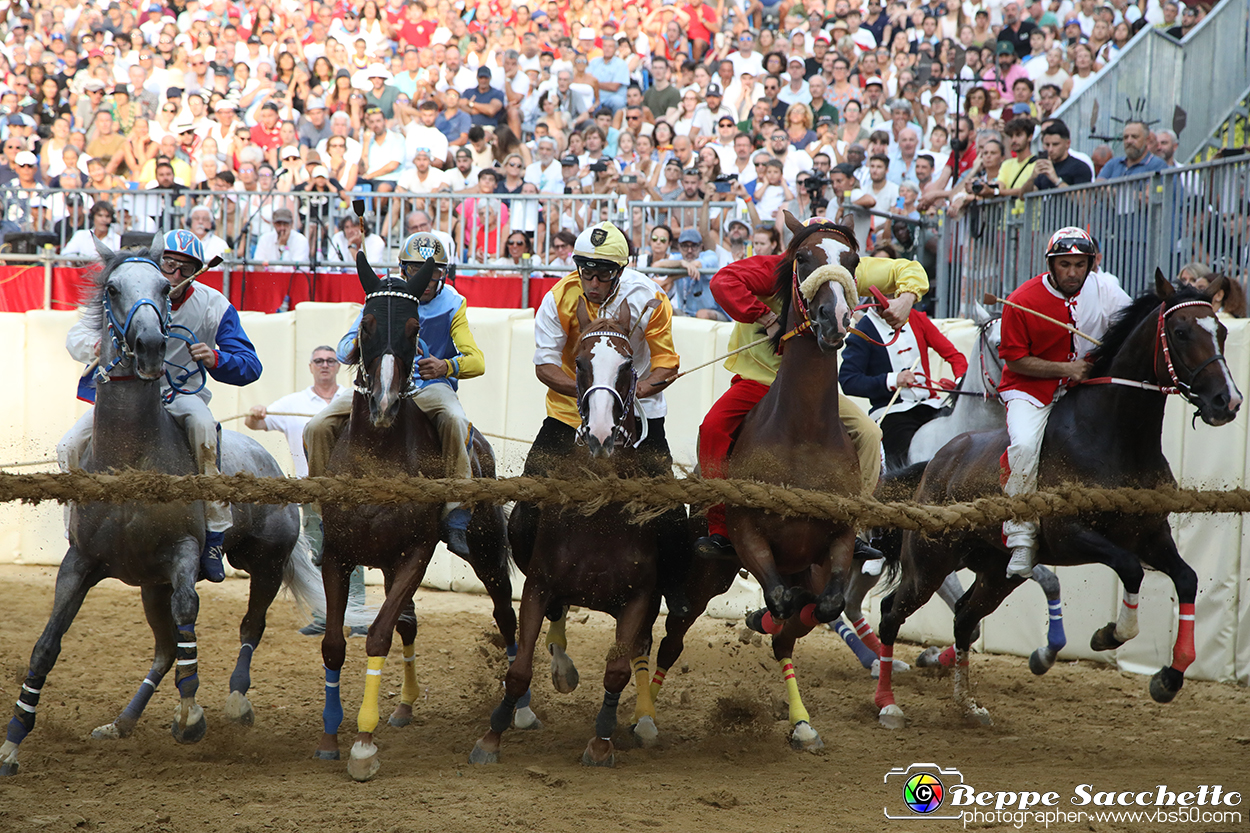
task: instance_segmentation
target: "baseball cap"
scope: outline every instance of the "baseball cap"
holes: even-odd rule
[[[294,146],[286,146],[281,149],[280,156],[281,159],[296,158],[300,158],[300,153],[298,148]]]
[[[841,163],[831,168],[831,173],[837,173],[848,176],[854,176],[855,172],[855,167],[848,163]]]
[[[827,44],[830,43],[830,38],[822,32],[814,38],[814,42],[823,42]],[[844,28],[846,28],[844,23]]]
[[[33,166],[38,165],[38,159],[35,154],[29,151],[20,151],[15,158],[15,164],[18,166],[29,165]]]
[[[877,76],[873,76],[866,79],[864,87],[866,88],[875,84],[875,85],[884,87],[884,84],[881,78]]]
[[[735,225],[739,225],[746,229],[748,233],[751,233],[752,229],[750,225],[744,220],[740,218],[734,218],[729,221],[727,225],[727,229]]]
[[[569,156],[561,159],[559,163],[563,166],[567,166],[578,167],[578,161],[575,157]]]
[[[722,91],[719,85],[713,83],[709,85],[706,92],[706,96],[722,96]]]
[[[801,56],[796,54],[790,56],[788,63],[793,64],[805,65],[805,59]]]
[[[315,178],[320,177],[329,178],[328,169],[322,165],[315,165],[310,172],[310,177]]]
[[[290,209],[284,207],[273,210],[272,219],[274,223],[281,222],[293,223],[293,215]]]
[[[481,78],[491,78],[491,72],[489,68],[485,66],[480,66],[476,73],[476,77]]]
[[[702,244],[702,236],[698,230],[691,228],[687,228],[680,233],[678,240],[678,244],[685,243]]]
[[[178,87],[168,87],[165,93],[166,98],[181,98],[183,94],[183,89]]]
[[[594,40],[595,36],[595,30],[589,27],[582,27],[579,32],[579,40]]]
[[[1011,54],[1015,54],[1015,47],[1008,41],[999,40],[996,44],[996,55]]]
[[[1068,26],[1075,25],[1080,26],[1080,21],[1076,18],[1070,18],[1065,21],[1064,25],[1065,29]]]
[[[828,115],[822,115],[817,119],[816,124],[833,124],[833,118]]]
[[[316,109],[325,109],[326,105],[323,98],[315,96],[312,96],[307,99],[305,106],[305,111]]]
[[[98,48],[92,48],[88,53],[88,58],[95,57],[103,57],[104,55],[103,51]]]
[[[104,91],[105,87],[104,83],[98,79],[90,79],[84,83],[84,89],[89,91],[94,90]]]
[[[228,110],[233,111],[236,109],[235,104],[224,98],[222,98],[217,103],[215,107],[215,111],[221,111]]]
[[[11,114],[6,118],[6,123],[11,126],[21,126],[25,124],[20,114]]]
[[[369,69],[366,75],[367,78],[379,78],[388,79],[390,78],[390,74],[382,64],[373,64]]]

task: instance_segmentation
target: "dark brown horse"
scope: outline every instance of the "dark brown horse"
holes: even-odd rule
[[[651,633],[662,597],[657,581],[658,538],[656,521],[640,523],[620,505],[609,505],[589,516],[556,508],[541,508],[536,537],[529,560],[517,565],[527,574],[521,601],[518,656],[506,674],[504,699],[491,715],[490,729],[476,744],[470,756],[471,763],[497,763],[503,732],[512,724],[515,708],[529,690],[533,672],[534,651],[545,615],[573,604],[611,614],[617,621],[615,647],[610,650],[604,676],[605,693],[593,735],[581,759],[586,765],[613,766],[616,757],[612,742],[620,696],[631,676],[631,659],[638,690],[633,732],[638,743],[649,747],[659,739],[650,695],[649,660]],[[584,299],[578,308],[581,339],[576,360],[577,391],[584,446],[569,457],[565,466],[571,475],[590,469],[606,476],[627,477],[643,474],[637,446],[643,421],[636,416],[634,394],[637,384],[630,341],[630,309],[623,303],[617,317],[590,320]]]
[[[1038,482],[1040,489],[1073,482],[1094,486],[1153,488],[1176,485],[1161,444],[1166,393],[1181,393],[1207,424],[1220,426],[1233,420],[1242,400],[1222,355],[1225,330],[1216,317],[1207,296],[1188,288],[1176,290],[1157,271],[1155,294],[1145,294],[1120,313],[1092,355],[1091,379],[1057,400],[1046,427]],[[1112,650],[1137,634],[1137,597],[1143,578],[1143,564],[1169,575],[1180,603],[1180,621],[1171,664],[1153,676],[1149,691],[1157,702],[1170,702],[1183,685],[1183,672],[1194,659],[1193,616],[1197,575],[1182,559],[1173,540],[1166,514],[1127,515],[1109,512],[1091,512],[1082,515],[1041,519],[1038,561],[1053,565],[1106,564],[1120,577],[1125,593],[1117,620],[1096,631],[1090,642],[1094,650]],[[899,585],[882,603],[882,665],[875,699],[883,726],[901,729],[905,716],[894,700],[891,679],[893,645],[903,621],[929,599],[949,573],[963,567],[977,572],[976,582],[956,605],[954,696],[965,715],[987,724],[990,716],[969,694],[968,654],[973,629],[1023,581],[1006,577],[1007,552],[998,527],[930,537],[906,532],[899,560],[891,568],[902,570]],[[964,434],[947,444],[926,467],[916,500],[937,505],[999,494],[999,461],[1009,441],[1005,430]]]
[[[434,504],[324,506],[323,574],[327,604],[326,630],[321,647],[327,675],[324,733],[315,755],[321,759],[339,759],[337,732],[343,717],[338,685],[346,647],[343,631],[349,575],[358,564],[382,570],[387,596],[366,638],[368,666],[364,696],[348,769],[354,780],[370,780],[381,765],[372,737],[378,722],[380,675],[396,629],[401,637],[405,665],[401,701],[389,721],[394,727],[407,725],[418,690],[413,661],[417,626],[412,600],[439,540],[439,506]],[[411,476],[446,476],[440,442],[432,423],[407,395],[416,355],[419,326],[419,299],[436,267],[431,258],[411,281],[394,278],[379,280],[361,253],[356,263],[366,298],[352,361],[359,369],[350,421],[337,442],[328,467],[329,473],[360,477]],[[492,598],[497,624],[511,655],[515,650],[516,618],[511,605],[511,587],[502,508],[482,505],[475,509],[468,533],[472,556],[467,559]],[[477,432],[472,433],[475,476],[494,477],[494,460],[489,446]]]
[[[768,392],[745,418],[727,467],[727,476],[843,494],[860,493],[859,459],[839,416],[837,352],[849,330],[851,306],[857,295],[853,276],[859,260],[855,239],[847,228],[823,221],[804,226],[787,213],[786,218],[794,237],[776,271],[775,295],[782,300],[779,319],[785,324],[773,343],[783,356],[776,378]],[[809,518],[779,518],[764,511],[729,506],[726,515],[728,529],[740,561],[763,587],[767,608],[748,617],[748,625],[772,635],[773,652],[783,671],[790,707],[793,747],[814,750],[824,746],[800,698],[791,658],[795,642],[819,624],[839,617],[851,571],[855,531],[853,525]],[[665,636],[658,652],[653,694],[657,694],[665,672],[681,653],[683,637],[711,598],[728,589],[739,566],[731,562],[708,562],[687,581],[686,592],[694,611],[686,616],[668,615]]]

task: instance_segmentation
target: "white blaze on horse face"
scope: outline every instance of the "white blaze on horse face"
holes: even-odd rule
[[[842,255],[851,253],[851,249],[840,241],[830,236],[824,236],[819,243],[819,247],[826,253],[826,262],[831,265],[842,265]],[[840,284],[834,284],[835,296],[840,299],[836,312],[839,330],[839,334],[846,335],[850,326],[850,305],[845,297]]]
[[[845,297],[845,291],[841,283],[832,280],[830,284],[836,300],[835,313],[839,335],[844,336],[848,334],[850,326],[851,308]]]
[[[607,444],[611,438],[615,424],[614,408],[616,399],[609,390],[600,388],[592,391],[587,397],[587,427],[590,435],[602,444]],[[598,337],[591,350],[591,385],[614,389],[621,366],[627,359],[611,345],[609,337]]]
[[[1230,408],[1235,409],[1241,404],[1242,398],[1231,375],[1226,361],[1214,362],[1221,370],[1224,376],[1225,384],[1230,401]],[[1197,324],[1211,334],[1213,351],[1217,356],[1222,354],[1219,343],[1217,319],[1213,316],[1209,317],[1205,316],[1196,319]]]
[[[390,409],[395,396],[392,386],[392,381],[394,376],[395,360],[393,354],[387,353],[382,356],[379,373],[379,380],[380,390],[376,393],[378,404],[378,412],[384,416]]]

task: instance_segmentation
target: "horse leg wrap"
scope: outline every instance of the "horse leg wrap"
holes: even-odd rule
[[[559,619],[551,621],[548,627],[546,638],[546,643],[550,653],[550,645],[558,645],[563,650],[567,650],[566,623],[567,611],[566,609]]]
[[[833,630],[841,637],[856,656],[864,668],[871,668],[874,660],[878,658],[876,653],[866,646],[849,626],[840,618],[832,623]]]
[[[793,664],[791,658],[783,658],[778,661],[782,671],[789,703],[789,717],[791,725],[803,722],[810,722],[810,716],[803,704],[800,696]]]
[[[939,657],[939,666],[947,668],[953,667],[956,664],[957,652],[953,645],[943,650]],[[964,663],[966,666],[967,662],[965,657]]]
[[[29,733],[34,728],[37,708],[42,688],[46,680],[46,676],[34,676],[29,674],[23,684],[14,708],[14,715],[8,725],[6,740],[16,745],[20,744]]]
[[[818,627],[820,623],[816,616],[816,605],[813,603],[804,606],[801,610],[799,616],[800,621],[805,627],[814,628]]]
[[[176,685],[182,698],[187,699],[194,697],[198,689],[198,671],[197,644],[193,625],[178,625],[178,640],[176,648]]]
[[[1196,652],[1194,640],[1195,614],[1195,605],[1191,603],[1181,603],[1179,607],[1179,616],[1177,636],[1174,648],[1172,667],[1183,674],[1196,657]]]
[[[636,722],[643,717],[650,717],[654,719],[655,715],[654,703],[651,697],[649,655],[644,655],[632,659],[632,666],[635,683],[638,692],[634,717]]]
[[[1048,630],[1048,648],[1056,654],[1066,645],[1066,638],[1063,624],[1062,603],[1057,595],[1054,599],[1048,599],[1048,613],[1049,617]]]
[[[250,687],[250,666],[256,645],[249,643],[242,643],[240,649],[235,669],[230,678],[230,691],[246,694]]]
[[[160,677],[149,676],[143,680],[138,691],[123,710],[121,720],[133,722],[137,722],[145,709],[161,680]]]
[[[880,663],[877,689],[874,701],[878,708],[883,708],[896,704],[892,688],[893,654],[893,645],[883,645],[880,657]]]
[[[865,645],[876,654],[880,657],[882,650],[882,645],[865,618],[861,617],[851,624],[855,629],[856,633]]]
[[[780,633],[783,628],[784,624],[773,619],[771,612],[766,610],[762,615],[760,624],[765,633],[772,635],[776,635]]]
[[[510,665],[516,660],[518,652],[517,644],[514,641],[514,643],[506,647],[507,660]]]
[[[1138,618],[1139,594],[1125,591],[1122,599],[1122,603],[1118,612],[1114,637],[1122,643],[1131,639],[1137,635],[1139,631]]]
[[[601,739],[609,740],[615,731],[617,724],[617,709],[621,696],[620,692],[605,691],[602,706],[596,718],[595,729],[596,736]]]
[[[358,715],[358,732],[363,733],[372,733],[376,728],[379,721],[379,699],[382,667],[383,668],[387,658],[371,656],[367,658],[367,667],[364,694],[360,711]]]
[[[419,688],[415,670],[415,642],[403,646],[404,675],[400,700],[401,704],[411,707],[419,693]]]
[[[651,695],[653,703],[657,697],[660,690],[666,678],[667,669],[657,667],[654,672],[651,680],[650,687]]]
[[[340,670],[333,670],[325,667],[325,706],[323,710],[323,724],[325,734],[336,735],[344,717],[340,696]]]
[[[492,713],[490,723],[491,731],[497,734],[501,734],[511,726],[514,713],[521,698],[515,698],[505,692],[503,699]]]

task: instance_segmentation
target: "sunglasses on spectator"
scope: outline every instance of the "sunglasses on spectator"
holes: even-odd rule
[[[507,241],[507,245],[512,246],[524,246],[526,242],[524,239],[512,239]]]
[[[650,239],[653,242],[658,242],[667,244],[670,238],[665,237],[662,235],[652,235]]]
[[[176,108],[166,107],[162,108],[164,112],[174,114],[178,112]]]

